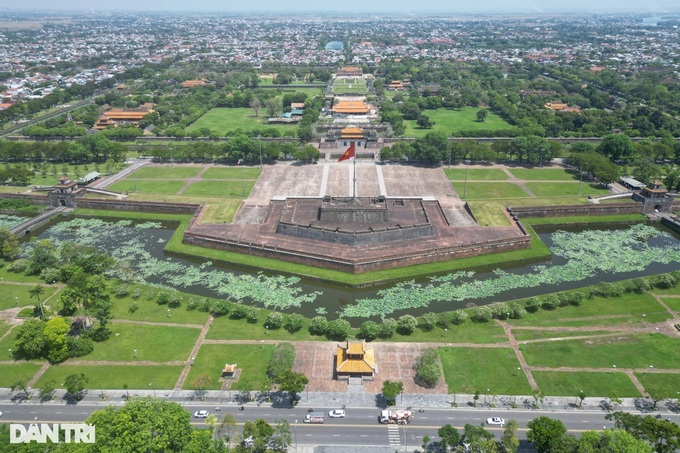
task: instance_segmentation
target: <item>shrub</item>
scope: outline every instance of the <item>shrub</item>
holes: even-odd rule
[[[158,295],[156,300],[157,304],[162,305],[167,305],[170,299],[170,294],[167,292],[160,292]]]
[[[198,308],[198,303],[194,298],[190,299],[186,307],[187,311],[192,311]]]
[[[140,298],[141,296],[141,289],[139,288],[135,288],[132,293],[131,296],[135,300]]]
[[[667,273],[657,276],[654,281],[654,287],[661,289],[669,289],[675,287],[678,281],[672,274]]]
[[[542,300],[536,297],[532,297],[527,300],[525,304],[528,312],[535,313],[542,305]]]
[[[366,340],[371,341],[375,339],[380,335],[381,329],[381,325],[374,321],[368,320],[362,323],[359,329],[358,337]]]
[[[460,325],[464,323],[468,318],[468,313],[462,310],[457,310],[453,312],[452,311],[450,315],[451,322],[455,325]]]
[[[267,374],[272,381],[277,381],[277,379],[283,372],[292,370],[295,358],[295,351],[294,346],[290,343],[279,343],[275,347],[267,369]]]
[[[526,315],[527,314],[527,310],[520,304],[516,302],[514,302],[509,304],[509,308],[510,318],[515,319],[520,319]]]
[[[607,298],[612,297],[618,297],[622,295],[625,291],[624,286],[618,282],[614,283],[610,283],[602,282],[591,288],[590,293],[591,297],[598,296]]]
[[[248,323],[257,323],[259,319],[260,311],[260,310],[254,307],[248,306],[246,308],[246,319]]]
[[[130,292],[130,287],[126,284],[120,284],[115,288],[114,293],[116,297],[121,298],[127,296]]]
[[[436,325],[438,321],[438,316],[434,313],[426,313],[419,318],[420,324],[423,330],[428,331],[433,330]]]
[[[86,338],[80,337],[67,337],[67,344],[69,357],[81,357],[86,355],[90,353],[94,350],[94,345],[92,341]]]
[[[552,310],[556,308],[560,305],[560,298],[556,295],[553,294],[545,296],[541,299],[542,303],[541,307],[546,310]]]
[[[492,317],[495,319],[499,319],[503,320],[509,318],[509,307],[507,303],[501,302],[491,304],[489,307],[491,311]]]
[[[280,329],[284,322],[284,318],[283,314],[276,312],[270,312],[267,316],[264,322],[264,326],[268,329]]]
[[[288,315],[284,324],[284,328],[291,334],[299,331],[303,327],[305,318],[301,315],[297,314]]]
[[[432,388],[436,386],[442,375],[441,367],[439,361],[439,357],[436,349],[428,349],[416,360],[415,369],[416,373],[415,380],[417,384],[427,388]]]
[[[137,311],[139,307],[138,308],[138,303],[135,301],[131,302],[128,309],[129,313],[133,313]]]
[[[40,273],[40,278],[47,283],[57,282],[60,278],[61,273],[59,269],[50,267],[43,269]]]
[[[394,334],[396,330],[397,325],[397,321],[391,318],[383,319],[379,336],[384,339],[391,338]]]
[[[489,322],[492,318],[492,310],[487,306],[481,306],[483,307],[478,307],[473,311],[472,320],[476,322]]]
[[[8,272],[20,273],[25,271],[28,267],[30,263],[30,261],[25,259],[17,259],[9,264],[7,267]]]
[[[231,307],[228,301],[223,300],[216,301],[210,306],[210,310],[215,317],[223,316],[229,313]]]
[[[211,311],[212,307],[210,301],[207,299],[202,299],[199,304],[199,311],[207,313]],[[242,317],[240,318],[245,317],[245,313],[244,316],[240,316]],[[239,317],[234,317],[237,318]]]
[[[327,323],[326,334],[327,338],[332,340],[339,341],[345,340],[348,336],[351,330],[351,327],[348,321],[344,319],[337,319]]]
[[[409,335],[415,330],[418,325],[418,321],[414,316],[408,315],[404,315],[399,317],[397,323],[397,330],[400,334],[405,335]]]
[[[325,335],[328,327],[328,321],[325,317],[321,316],[317,316],[312,319],[310,323],[309,330],[310,334],[315,335]]]
[[[179,292],[174,292],[170,293],[169,298],[167,303],[170,308],[176,308],[180,307],[183,300],[183,299]]]
[[[239,304],[234,307],[232,311],[231,310],[230,318],[235,319],[241,319],[245,318],[248,314],[248,307],[244,305],[240,304]],[[203,305],[209,301],[205,300],[204,301]]]

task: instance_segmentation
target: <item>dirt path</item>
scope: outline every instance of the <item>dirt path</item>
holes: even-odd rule
[[[211,315],[208,319],[204,325],[198,338],[191,352],[190,358],[184,364],[184,368],[177,381],[174,388],[176,390],[181,390],[188,375],[191,366],[193,366],[194,360],[199,351],[202,344],[209,329],[213,322],[213,316]]]
[[[193,177],[189,178],[184,186],[178,191],[176,195],[182,195],[190,186],[196,182],[201,181],[203,181],[202,175],[211,167],[207,166],[204,166],[199,172],[198,174]]]
[[[530,367],[528,366],[524,357],[520,349],[517,341],[514,336],[510,327],[507,323],[497,320],[497,323],[501,325],[518,359],[520,366],[526,377],[532,390],[538,390],[538,385],[533,377]]]

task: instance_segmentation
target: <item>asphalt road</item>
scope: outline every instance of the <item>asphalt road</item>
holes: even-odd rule
[[[197,427],[206,426],[204,419],[193,418],[193,412],[205,408],[220,418],[227,413],[233,414],[239,426],[247,421],[262,418],[271,423],[284,419],[290,424],[294,442],[304,445],[326,445],[387,446],[399,442],[402,446],[421,445],[424,434],[436,439],[437,429],[446,424],[450,424],[461,431],[466,423],[477,425],[484,423],[487,417],[499,417],[518,420],[520,428],[520,438],[525,438],[527,422],[542,415],[562,420],[570,433],[577,434],[582,431],[612,428],[613,424],[604,419],[605,412],[599,411],[545,412],[547,411],[460,408],[442,409],[428,409],[421,413],[416,412],[413,421],[407,425],[382,425],[378,423],[379,408],[348,408],[346,418],[331,419],[326,416],[324,424],[311,425],[303,423],[307,408],[273,408],[269,406],[247,406],[242,412],[235,405],[223,406],[219,412],[214,411],[215,407],[206,404],[186,403],[184,407],[192,414],[192,424]],[[102,409],[102,405],[79,404],[75,405],[1,404],[0,409],[3,413],[0,421],[4,423],[51,423],[84,421],[94,410]],[[502,427],[485,427],[500,438]],[[320,407],[313,409],[325,412],[338,407]],[[676,423],[680,422],[680,416],[676,414],[670,417]]]

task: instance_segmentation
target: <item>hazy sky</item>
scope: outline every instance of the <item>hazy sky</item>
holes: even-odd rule
[[[330,11],[348,13],[378,13],[415,14],[429,12],[472,12],[477,11],[490,13],[497,12],[550,12],[557,11],[630,12],[655,12],[680,11],[680,0],[494,0],[349,0],[335,1],[313,0],[295,0],[291,1],[259,0],[240,1],[232,0],[119,0],[104,2],[77,0],[0,0],[0,11],[33,9],[48,10],[63,9],[85,11],[108,10],[175,11],[274,12],[321,12]]]

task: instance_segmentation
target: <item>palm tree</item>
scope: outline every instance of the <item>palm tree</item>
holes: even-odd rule
[[[40,285],[33,287],[29,290],[29,294],[31,298],[32,297],[37,298],[41,313],[41,319],[45,321],[45,319],[41,297],[44,293],[44,288]]]

